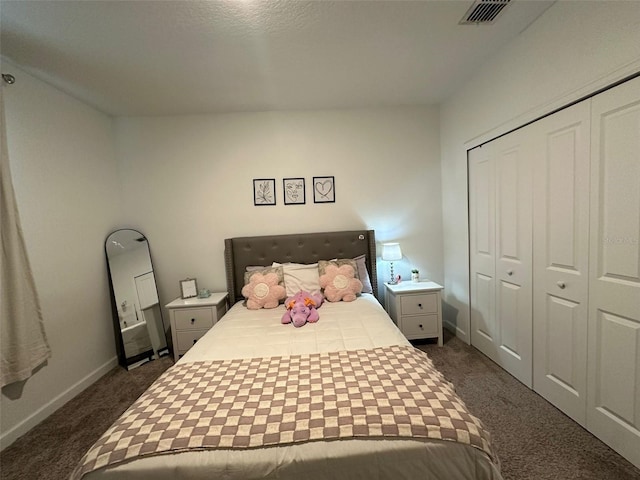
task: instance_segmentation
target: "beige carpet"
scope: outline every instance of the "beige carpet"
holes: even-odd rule
[[[472,412],[482,420],[490,431],[501,462],[504,480],[537,479],[640,480],[640,471],[532,391],[525,387],[477,351],[450,335],[445,335],[445,347],[439,348],[433,343],[420,343],[419,347],[430,354],[437,366],[456,387],[457,391]],[[171,363],[171,359],[166,357],[128,372],[118,367],[1,453],[0,458],[0,478],[4,480],[33,479],[43,480],[66,479],[85,451],[108,427]]]
[[[525,386],[474,348],[447,334],[443,349],[431,344],[417,346],[429,353],[436,366],[455,387],[457,392],[472,413],[480,418],[492,436],[492,441],[501,462],[501,470],[505,480],[533,479],[538,480],[633,480],[640,480],[640,470],[635,467],[541,397]]]

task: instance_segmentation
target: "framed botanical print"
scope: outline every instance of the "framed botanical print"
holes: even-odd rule
[[[276,205],[275,179],[254,179],[253,183],[254,206],[263,206]]]

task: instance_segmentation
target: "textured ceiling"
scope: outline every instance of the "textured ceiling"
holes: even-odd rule
[[[513,0],[493,25],[463,26],[458,24],[473,1],[469,0],[425,1],[104,1],[0,1],[1,30],[0,51],[4,57],[42,79],[111,115],[153,115],[221,112],[390,106],[440,103],[455,91],[475,69],[517,36],[554,2]]]

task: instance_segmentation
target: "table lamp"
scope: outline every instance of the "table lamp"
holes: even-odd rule
[[[390,261],[390,280],[389,284],[395,285],[397,281],[394,276],[393,267],[393,261],[400,260],[402,259],[402,254],[401,249],[399,243],[384,243],[382,251],[382,261]]]

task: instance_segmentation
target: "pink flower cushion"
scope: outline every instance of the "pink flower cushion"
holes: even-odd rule
[[[325,270],[325,274],[320,277],[320,284],[324,289],[324,294],[326,299],[331,302],[344,301],[350,302],[355,300],[357,294],[362,292],[363,285],[361,281],[355,277],[355,272],[352,266],[347,264],[338,266],[332,264],[327,266]]]
[[[247,300],[247,309],[275,308],[279,305],[279,301],[286,297],[286,292],[284,287],[278,284],[279,279],[277,273],[269,273],[265,275],[261,273],[254,273],[250,278],[249,282],[242,288],[242,294]]]

